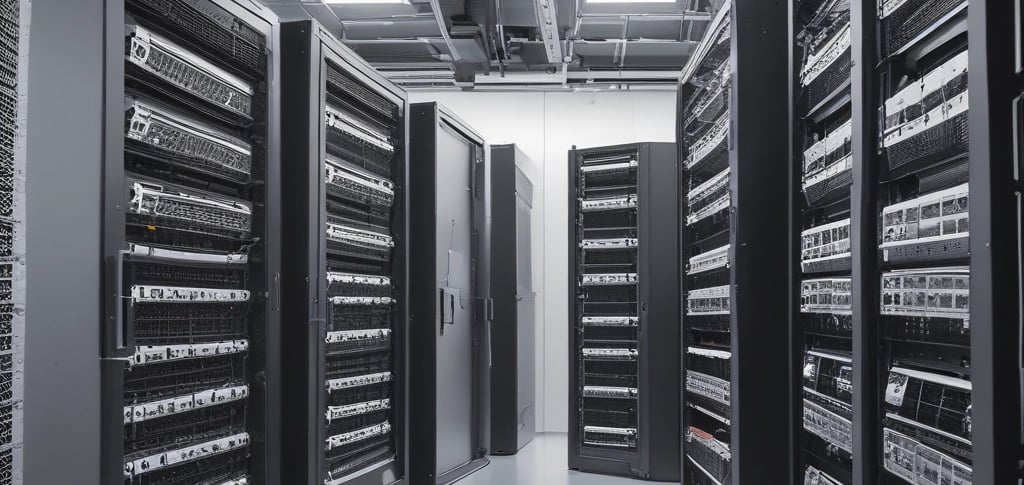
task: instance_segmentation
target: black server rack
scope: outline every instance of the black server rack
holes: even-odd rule
[[[406,439],[406,341],[408,292],[407,281],[407,105],[405,93],[383,78],[315,21],[305,20],[281,24],[282,49],[283,229],[284,236],[282,305],[288,317],[281,332],[283,375],[283,450],[282,483],[318,485],[405,483],[408,467]]]
[[[683,166],[676,179],[682,190],[680,265],[685,303],[681,321],[682,372],[680,386],[682,393],[681,465],[684,484],[791,483],[797,482],[791,448],[796,437],[798,415],[792,411],[800,398],[792,378],[796,353],[786,322],[791,305],[790,270],[790,194],[792,182],[784,161],[788,151],[789,125],[765,121],[786,117],[789,100],[784,94],[790,82],[787,51],[789,2],[736,1],[716,2],[703,38],[683,69],[678,97],[677,137]],[[821,98],[830,86],[815,87],[815,98]]]
[[[279,249],[276,69],[277,19],[270,11],[251,2],[199,0],[126,0],[106,3],[105,139],[103,259],[106,271],[103,333],[102,484],[277,483],[277,358]]]
[[[679,381],[679,299],[678,250],[679,198],[677,149],[673,143],[642,143],[574,150],[569,151],[569,223],[572,231],[568,250],[571,321],[569,327],[569,468],[577,470],[667,481],[679,480],[679,396],[672,391]]]
[[[491,297],[494,302],[494,318],[492,322],[492,339],[499,344],[492,347],[491,390],[491,453],[497,455],[514,454],[533,439],[535,432],[535,310],[536,297],[533,286],[531,225],[534,187],[520,166],[528,160],[515,144],[501,145],[491,145],[491,183],[492,245],[490,261],[491,267]]]
[[[798,369],[800,429],[797,442],[795,481],[808,485],[852,483],[853,461],[853,416],[852,301],[850,226],[850,190],[853,172],[851,90],[852,41],[849,2],[844,0],[809,0],[794,3],[791,78],[791,115],[794,120],[791,159],[793,178],[799,181],[793,192],[794,227],[799,231],[797,265],[793,270],[799,302],[792,324],[795,340],[794,368]]]
[[[827,1],[791,3],[791,84],[792,262],[794,363],[793,378],[816,403],[794,405],[794,415],[803,415],[803,438],[794,442],[794,479],[808,483],[852,483],[857,485],[1015,483],[1022,479],[1021,318],[1021,157],[1022,7],[1021,3],[920,0],[834,3]],[[825,142],[826,165],[841,159],[827,155],[841,146],[827,141],[842,130],[841,157],[853,157],[848,176],[845,165],[822,179],[840,181],[824,187],[850,186],[849,192],[814,203],[806,180],[818,143]],[[840,51],[852,60],[848,96],[843,82],[821,101],[812,101],[815,90],[802,82],[812,64]],[[849,48],[838,45],[836,21],[844,22],[849,7]],[[824,210],[829,203],[848,205],[848,212]],[[812,74],[824,77],[831,67]]]
[[[490,422],[489,384],[492,340],[490,330],[494,309],[489,290],[490,216],[487,203],[490,180],[485,142],[473,129],[437,103],[412,104],[410,116],[410,179],[417,183],[409,187],[409,226],[410,256],[409,260],[410,366],[409,391],[411,406],[409,420],[410,482],[417,485],[430,485],[451,483],[487,465]]]
[[[876,70],[857,80],[872,83],[873,96],[864,96],[854,109],[870,109],[873,122],[863,122],[859,134],[875,142],[859,161],[872,169],[859,172],[861,205],[853,218],[858,226],[852,234],[858,241],[853,279],[861,304],[855,307],[854,328],[870,326],[879,352],[865,357],[875,361],[863,370],[874,402],[866,403],[878,466],[874,476],[863,476],[863,480],[878,484],[972,483],[971,283],[969,131],[967,1],[879,2],[873,19],[862,18],[863,28],[878,32],[878,50],[868,54]],[[873,456],[865,454],[856,458],[870,461]]]
[[[691,60],[685,71],[679,93],[680,115],[678,120],[682,176],[680,186],[684,190],[680,268],[684,279],[683,333],[681,337],[683,357],[682,394],[682,474],[684,483],[729,485],[732,481],[731,423],[731,288],[731,224],[729,213],[731,202],[731,168],[729,164],[730,108],[732,87],[730,9],[727,5],[718,11],[697,51],[702,58]]]

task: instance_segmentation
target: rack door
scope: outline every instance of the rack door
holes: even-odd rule
[[[437,133],[436,206],[436,257],[439,303],[436,313],[438,322],[436,379],[437,383],[437,469],[440,475],[472,461],[474,439],[473,412],[474,389],[473,368],[473,311],[474,297],[472,259],[473,220],[472,215],[472,173],[476,146],[443,123]]]

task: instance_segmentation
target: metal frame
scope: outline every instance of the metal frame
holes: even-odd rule
[[[877,8],[874,2],[851,3],[852,47],[853,65],[851,73],[851,90],[853,138],[853,182],[851,197],[851,223],[853,342],[854,377],[853,412],[853,479],[856,484],[876,483],[879,475],[881,455],[881,436],[882,384],[887,370],[880,367],[878,355],[880,336],[877,321],[872,317],[879,312],[879,274],[876,228],[879,211],[877,194],[879,177],[877,136],[878,130],[878,80],[874,70],[877,63]]]
[[[680,396],[656,390],[676,388],[681,381],[680,367],[680,314],[679,231],[665,231],[680,224],[679,151],[674,143],[639,143],[571,150],[568,154],[569,211],[568,222],[570,228],[577,227],[578,161],[588,153],[632,149],[638,152],[637,184],[638,196],[637,216],[638,226],[638,315],[640,319],[638,334],[638,381],[640,389],[637,413],[639,441],[636,451],[592,450],[585,453],[580,449],[581,436],[577,390],[581,387],[577,374],[577,325],[580,315],[576,314],[577,260],[578,241],[575,236],[568,240],[568,295],[572,317],[568,325],[569,398],[568,460],[570,469],[662,481],[674,481],[680,479]]]
[[[487,465],[490,442],[489,367],[491,342],[489,328],[493,306],[489,297],[489,267],[480,261],[488,261],[490,229],[487,207],[487,153],[485,140],[468,125],[438,103],[412,103],[409,118],[409,153],[416,155],[410,160],[409,180],[416,180],[416,186],[409,191],[409,238],[412,242],[409,255],[409,341],[417,344],[410,346],[409,361],[415,363],[409,370],[409,395],[416,404],[409,411],[409,446],[414,450],[409,459],[409,481],[416,485],[440,485],[454,482]],[[480,147],[485,160],[473,167],[474,203],[472,210],[474,242],[472,255],[475,281],[473,342],[476,364],[473,370],[474,387],[472,420],[476,442],[472,461],[440,475],[436,462],[439,430],[436,421],[437,397],[436,362],[437,344],[437,279],[440,269],[436,267],[435,255],[438,238],[436,224],[437,130],[442,123]]]
[[[123,97],[125,92],[124,45],[123,26],[126,18],[124,0],[105,0],[103,4],[103,22],[102,155],[103,159],[102,198],[102,255],[104,280],[100,362],[102,375],[100,474],[102,484],[123,482],[123,377],[124,359],[134,345],[131,333],[123,323],[119,298],[121,252],[125,247],[123,198],[125,193],[124,148],[124,118]],[[254,278],[253,293],[266,295],[261,301],[266,319],[262,328],[263,346],[253,349],[253,355],[264,352],[263,363],[251,357],[246,365],[253,389],[251,402],[255,403],[249,421],[263,421],[263,427],[256,429],[253,449],[254,484],[278,484],[279,467],[280,395],[277,391],[280,382],[278,349],[267,342],[277,342],[280,330],[279,295],[280,254],[275,237],[279,232],[280,222],[279,176],[280,172],[278,117],[280,106],[276,90],[280,60],[277,54],[280,40],[277,16],[264,6],[240,0],[209,0],[214,4],[243,20],[266,36],[268,51],[266,89],[267,102],[265,187],[262,194],[265,205],[265,216],[261,233],[266,239],[261,255],[264,264],[250,270],[261,278]]]
[[[787,3],[756,0],[734,0],[731,12],[732,73],[733,77],[730,104],[731,127],[729,152],[731,204],[730,260],[732,264],[731,360],[732,394],[731,445],[733,483],[793,483],[791,451],[784,444],[790,443],[792,433],[791,352],[791,338],[784,325],[772,325],[771,318],[786,318],[791,308],[788,278],[791,267],[789,258],[767,256],[789,254],[791,237],[789,229],[790,173],[781,163],[788,155],[791,123],[764,123],[788,112],[788,96],[763,94],[788,92],[790,79],[788,67],[789,47]]]
[[[969,167],[970,200],[971,290],[971,347],[973,477],[976,484],[1016,483],[1021,476],[1018,463],[1021,458],[1021,326],[1024,321],[1021,306],[1021,227],[1022,222],[1020,154],[1008,148],[1020,146],[1020,98],[1022,79],[1015,65],[1022,45],[1016,41],[1020,2],[979,2],[970,3],[968,15],[969,54],[970,60],[969,78],[971,105],[969,124],[971,144]]]
[[[404,122],[400,127],[404,146],[408,145],[408,104],[405,92],[381,76],[316,21],[303,20],[282,23],[282,137],[284,144],[283,161],[290,166],[283,171],[284,215],[282,231],[287,240],[284,254],[282,303],[289,316],[281,333],[283,379],[281,393],[289,397],[282,403],[282,483],[324,484],[323,460],[326,432],[322,414],[326,404],[323,372],[325,360],[323,348],[327,327],[326,244],[324,240],[326,205],[323,177],[326,152],[323,107],[326,100],[327,62],[341,69],[396,105]],[[403,158],[394,178],[396,194],[392,229],[395,233],[396,247],[393,251],[393,281],[398,290],[397,325],[393,333],[397,350],[394,354],[396,414],[394,426],[398,431],[397,460],[387,466],[370,468],[355,472],[348,485],[365,485],[387,483],[404,484],[409,474],[407,422],[408,362],[407,266],[408,256],[408,195],[403,193],[408,177],[408,150],[403,150]]]
[[[792,121],[794,128],[787,139],[788,147],[786,160],[789,161],[787,186],[790,196],[787,206],[789,220],[788,229],[791,238],[790,247],[787,252],[788,264],[788,309],[787,313],[789,345],[789,360],[794,363],[803,361],[804,334],[798,323],[800,315],[800,282],[803,276],[800,264],[800,254],[801,242],[799,235],[802,229],[802,220],[800,195],[801,181],[801,172],[797,167],[796,161],[800,150],[800,134],[797,125],[798,114],[796,108],[799,97],[799,83],[798,78],[800,55],[794,38],[800,27],[796,20],[797,2],[791,0],[787,5],[788,46],[787,51],[787,67],[790,80],[787,90],[787,119]],[[790,476],[795,484],[801,470],[802,396],[801,382],[802,372],[796,365],[791,365],[789,372],[790,385],[787,398],[792,403],[787,418],[790,424],[788,446],[792,453],[790,460]]]
[[[520,200],[530,204],[532,214],[533,185],[519,166],[524,156],[515,144],[491,145],[491,201],[492,227],[491,250],[491,297],[494,302],[494,319],[492,323],[492,340],[501,343],[493,347],[491,373],[491,453],[497,455],[514,454],[534,438],[535,420],[533,341],[527,341],[530,349],[525,355],[520,341],[525,325],[531,328],[529,335],[534,335],[536,322],[534,313],[524,315],[520,311],[520,302],[526,301],[535,304],[536,293],[523,294],[519,285],[519,245],[522,237],[518,232],[518,205]],[[528,396],[529,404],[524,408],[520,400],[523,395]],[[530,370],[525,374],[519,372],[524,365]]]

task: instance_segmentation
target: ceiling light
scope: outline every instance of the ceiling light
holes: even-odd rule
[[[323,3],[329,5],[370,5],[377,4],[384,5],[409,4],[409,0],[323,0]]]
[[[587,3],[596,4],[651,4],[676,3],[677,0],[586,0]]]

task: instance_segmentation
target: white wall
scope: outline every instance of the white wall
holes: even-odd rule
[[[675,93],[670,91],[564,92],[446,92],[413,92],[410,96],[412,102],[438,101],[478,131],[491,144],[515,143],[532,160],[524,169],[535,186],[533,221],[534,284],[537,294],[537,350],[536,387],[537,431],[567,432],[568,397],[568,271],[566,259],[568,248],[568,181],[567,152],[573,145],[582,148],[646,141],[654,142],[675,141]]]

